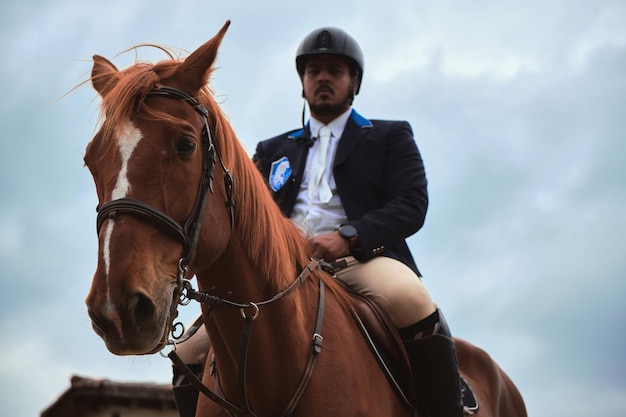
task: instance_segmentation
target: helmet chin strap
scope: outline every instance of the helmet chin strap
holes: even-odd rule
[[[305,92],[303,87],[301,94],[302,99],[303,97],[303,103],[301,120],[303,128],[305,127],[305,114],[306,106],[307,102]]]
[[[350,92],[349,96],[350,104],[351,105],[352,105],[356,94],[355,91],[355,89],[351,89]]]
[[[305,116],[306,106],[307,102],[303,91],[302,93],[303,103],[301,118],[301,120],[303,128],[305,127]]]
[[[360,87],[360,83],[358,80],[358,72],[352,79],[351,87],[350,92],[350,104],[352,105],[353,102],[355,97],[358,93]]]
[[[303,129],[303,133],[306,137],[308,146],[311,147],[313,146],[313,141],[310,134],[306,128],[305,121],[305,114],[307,102],[303,89],[302,93],[303,103],[301,121]]]

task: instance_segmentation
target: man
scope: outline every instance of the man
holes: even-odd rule
[[[303,87],[303,95],[309,106],[311,119],[304,127],[261,142],[257,146],[254,159],[268,182],[281,209],[308,236],[314,256],[329,261],[345,259],[350,266],[337,272],[337,277],[352,289],[376,298],[391,317],[404,341],[414,372],[417,386],[428,390],[423,397],[432,417],[463,416],[460,396],[459,377],[454,346],[443,317],[431,299],[420,279],[420,274],[405,240],[423,226],[428,204],[427,185],[423,163],[408,122],[368,120],[352,109],[353,100],[360,90],[364,66],[363,55],[357,42],[341,29],[328,27],[315,30],[303,39],[297,50],[296,65]]]
[[[435,305],[421,281],[419,271],[405,240],[423,226],[428,204],[427,184],[423,163],[409,124],[402,121],[367,120],[352,109],[353,100],[360,90],[364,65],[363,54],[357,42],[340,28],[326,27],[315,30],[304,38],[297,50],[296,67],[303,86],[302,94],[309,106],[311,116],[309,122],[301,128],[258,143],[253,159],[268,183],[280,208],[302,231],[309,239],[313,256],[328,261],[341,261],[348,266],[337,271],[336,277],[354,290],[375,298],[390,316],[404,341],[414,374],[416,387],[432,417],[458,417],[463,415],[455,348],[443,316]]]

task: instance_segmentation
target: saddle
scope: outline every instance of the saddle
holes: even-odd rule
[[[415,391],[409,360],[403,343],[396,329],[388,315],[375,301],[368,297],[349,290],[347,290],[355,302],[355,307],[352,314],[357,325],[379,365],[399,398],[409,410],[416,404]],[[465,415],[474,415],[478,410],[478,404],[469,384],[460,376],[460,383]]]
[[[400,337],[387,313],[374,301],[370,298],[352,291],[348,290],[354,301],[355,307],[352,314],[357,325],[379,365],[399,398],[408,409],[412,408],[415,402],[413,382],[409,360]]]

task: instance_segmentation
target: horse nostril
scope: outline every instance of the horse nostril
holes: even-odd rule
[[[88,308],[88,314],[90,318],[93,330],[95,331],[95,333],[101,336],[104,334],[102,327],[100,323],[101,322],[101,318],[93,313],[91,309]]]
[[[144,293],[137,293],[132,299],[129,305],[129,309],[131,320],[133,320],[136,327],[140,328],[147,324],[149,325],[154,319],[156,310],[154,303]]]

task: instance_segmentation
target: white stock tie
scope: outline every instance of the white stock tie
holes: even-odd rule
[[[312,160],[311,168],[311,172],[309,173],[308,188],[309,199],[312,200],[317,190],[319,191],[319,200],[323,203],[328,203],[332,197],[332,193],[325,174],[327,163],[328,146],[332,132],[328,126],[324,125],[319,129],[317,137],[319,142]]]

